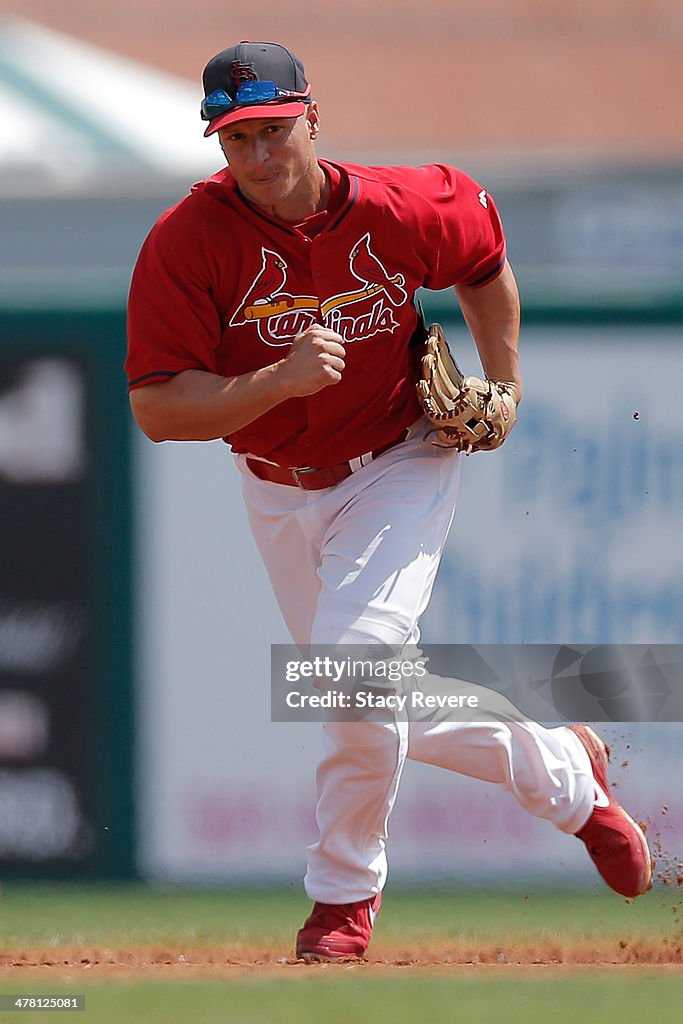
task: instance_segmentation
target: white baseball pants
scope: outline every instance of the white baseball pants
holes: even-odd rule
[[[288,629],[296,645],[418,644],[418,621],[427,606],[456,505],[460,456],[424,441],[425,421],[417,422],[406,440],[332,488],[314,492],[260,480],[249,471],[244,455],[237,457],[251,527]],[[323,758],[316,771],[318,841],[309,848],[305,888],[312,901],[344,903],[365,899],[381,891],[386,881],[388,824],[406,757],[500,785],[512,793],[522,807],[570,834],[579,830],[590,816],[594,801],[593,775],[586,751],[572,732],[563,727],[548,729],[527,720],[509,703],[509,715],[472,711],[472,720],[438,720],[438,714],[420,721],[325,722]],[[436,690],[442,680],[431,678]]]

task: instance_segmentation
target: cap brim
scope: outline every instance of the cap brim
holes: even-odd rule
[[[308,104],[301,101],[282,103],[270,103],[239,108],[235,110],[226,112],[211,120],[204,133],[205,138],[223,128],[242,121],[257,119],[275,119],[297,117],[304,113],[307,108]]]

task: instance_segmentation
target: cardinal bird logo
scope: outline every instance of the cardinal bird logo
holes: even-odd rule
[[[239,307],[232,319],[235,323],[240,321],[247,309],[265,303],[273,304],[277,295],[282,289],[286,281],[286,275],[287,265],[281,256],[273,251],[262,248],[262,266]]]
[[[361,282],[384,292],[391,303],[397,307],[405,303],[407,299],[407,294],[404,288],[405,278],[401,273],[390,277],[384,266],[371,250],[370,245],[370,235],[368,231],[356,244],[351,251],[349,263],[352,274]]]
[[[347,258],[351,277],[361,283],[350,290],[336,291],[326,296],[298,292],[294,281],[288,282],[288,263],[279,253],[262,247],[260,268],[249,285],[228,323],[230,327],[254,326],[260,341],[269,346],[289,345],[295,336],[317,322],[337,332],[347,344],[366,340],[380,333],[392,332],[399,327],[396,310],[408,301],[405,276],[400,273],[391,275],[372,250],[370,232],[366,232],[350,249],[346,258],[341,252],[335,274],[339,284],[352,283],[345,268]]]
[[[261,247],[261,266],[229,321],[229,326],[234,327],[255,324],[259,338],[266,344],[278,346],[290,344],[293,337],[304,330],[319,319],[319,302],[316,296],[293,295],[284,290],[287,283],[287,263],[280,253]]]

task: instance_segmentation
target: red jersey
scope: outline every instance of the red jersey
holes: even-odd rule
[[[317,322],[339,333],[346,346],[346,367],[342,381],[313,395],[288,399],[225,438],[235,452],[253,454],[284,466],[324,467],[349,460],[389,442],[421,415],[415,393],[421,329],[413,298],[417,288],[442,289],[459,283],[475,287],[492,281],[503,268],[505,244],[500,218],[489,195],[462,171],[439,164],[421,167],[364,167],[319,161],[332,184],[330,209],[295,226],[271,217],[242,197],[228,168],[192,188],[191,194],[161,217],[148,236],[135,266],[129,298],[127,372],[131,389],[164,380],[186,369],[201,369],[226,377],[241,375],[283,359],[294,336]]]

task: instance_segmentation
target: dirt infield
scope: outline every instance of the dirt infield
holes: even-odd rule
[[[683,937],[651,941],[606,940],[568,943],[554,937],[543,942],[480,946],[469,942],[397,944],[377,943],[367,960],[332,964],[313,965],[310,969],[317,970],[352,966],[366,971],[417,968],[445,971],[451,968],[515,966],[525,968],[560,967],[573,968],[596,967],[663,967],[680,968],[683,963]],[[257,947],[182,949],[143,947],[118,949],[65,946],[60,948],[0,954],[0,979],[40,975],[53,977],[64,973],[95,976],[208,976],[225,977],[254,974],[305,971],[310,967],[283,951]]]
[[[261,981],[344,978],[346,970],[371,979],[430,976],[437,978],[519,975],[544,977],[617,971],[630,976],[665,973],[681,979],[683,964],[683,893],[676,876],[680,859],[660,860],[661,870],[671,867],[667,886],[658,879],[652,892],[640,900],[622,900],[596,884],[566,891],[392,889],[365,961],[307,966],[293,957],[294,930],[309,906],[303,895],[285,886],[260,890],[172,890],[136,884],[124,886],[9,886],[0,898],[3,933],[0,943],[0,987],[88,984],[153,985],[166,982],[227,980],[244,981],[249,991]],[[649,834],[654,841],[658,831],[653,825]]]

